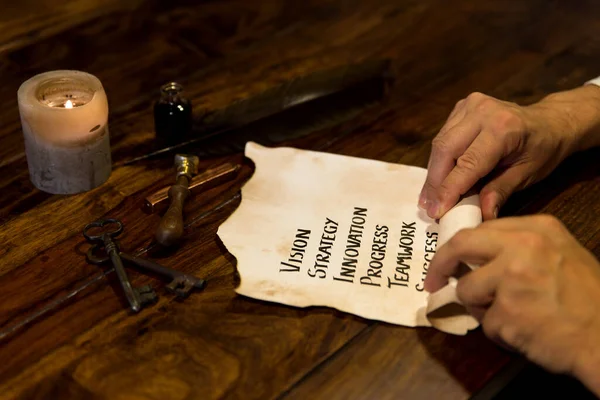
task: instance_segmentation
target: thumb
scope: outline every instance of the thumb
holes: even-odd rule
[[[500,173],[483,187],[480,193],[480,199],[483,217],[484,221],[497,218],[500,209],[514,192],[522,188],[524,182],[526,182],[531,175],[531,167],[527,164],[520,164],[508,168]]]

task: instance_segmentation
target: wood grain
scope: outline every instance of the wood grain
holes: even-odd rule
[[[235,296],[235,261],[216,238],[216,229],[240,203],[239,189],[253,172],[240,153],[202,159],[201,169],[228,162],[245,164],[237,179],[194,197],[186,206],[186,234],[182,245],[167,254],[151,242],[160,215],[145,215],[140,208],[145,196],[173,182],[173,155],[123,166],[123,162],[153,148],[152,103],[162,82],[181,80],[198,114],[217,113],[291,79],[321,70],[374,59],[392,59],[396,82],[383,102],[340,124],[281,144],[425,167],[432,140],[456,101],[475,90],[527,104],[551,92],[579,85],[600,71],[599,11],[592,0],[507,2],[387,0],[225,1],[65,1],[59,6],[47,1],[14,3],[0,18],[0,94],[6,101],[0,109],[0,333],[0,392],[3,398],[87,398],[201,399],[224,398],[438,398],[463,399],[478,390],[511,359],[477,332],[461,339],[432,330],[395,327],[320,308],[296,309]],[[34,189],[28,179],[15,94],[20,82],[41,71],[62,68],[83,69],[100,77],[109,95],[111,140],[115,168],[108,182],[95,190],[74,196],[52,196]],[[209,280],[207,288],[180,303],[164,292],[162,280],[130,272],[134,285],[153,284],[161,297],[157,305],[130,316],[111,269],[86,264],[82,225],[104,216],[120,218],[126,227],[120,242],[122,249]],[[546,212],[559,216],[584,245],[600,257],[598,150],[568,159],[549,179],[514,197],[502,212],[506,215]]]
[[[69,0],[58,3],[51,1],[25,1],[18,4],[6,5],[0,17],[0,29],[2,36],[0,40],[0,53],[20,48],[35,42],[41,38],[71,29],[92,19],[117,11],[124,10],[132,11],[142,2],[138,0],[131,0],[127,1],[115,0],[102,1]]]
[[[424,328],[413,329],[383,325],[377,325],[364,330],[352,341],[350,345],[339,351],[334,359],[316,368],[301,382],[289,391],[285,397],[289,399],[332,399],[365,398],[390,399],[405,398],[438,398],[443,393],[443,399],[462,399],[467,398],[497,371],[492,368],[480,368],[485,364],[492,366],[500,366],[507,356],[501,350],[488,348],[489,344],[480,330],[466,337],[445,336]],[[485,352],[481,353],[481,348],[486,348]],[[439,362],[432,363],[431,359]]]

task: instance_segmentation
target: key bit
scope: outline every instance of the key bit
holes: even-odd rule
[[[124,261],[124,265],[129,267],[134,266],[137,271],[144,273],[150,273],[171,279],[170,283],[166,286],[166,290],[180,298],[185,298],[189,296],[190,292],[194,289],[202,290],[205,285],[205,280],[193,276],[174,269],[168,268],[148,259],[143,258],[125,253],[119,251],[118,256]],[[99,248],[93,245],[88,251],[86,257],[89,263],[100,265],[107,262],[112,259],[105,253],[104,248]],[[142,305],[153,303],[157,296],[151,286],[147,285],[132,290],[139,296]]]
[[[183,209],[186,199],[190,196],[189,183],[193,175],[197,174],[199,161],[197,156],[178,154],[175,157],[175,164],[177,171],[176,183],[170,188],[168,193],[170,201],[170,205],[166,212],[161,219],[155,235],[157,242],[166,247],[171,246],[180,240],[183,234],[184,227],[183,220]]]
[[[206,281],[189,274],[184,273],[180,271],[165,267],[152,261],[124,253],[120,253],[121,257],[126,261],[137,266],[140,269],[171,279],[171,282],[165,287],[167,291],[175,295],[180,298],[185,298],[189,296],[190,292],[194,289],[202,290],[206,283]]]
[[[182,275],[176,277],[166,286],[166,290],[180,298],[184,298],[188,297],[193,288],[202,289],[205,285],[205,281],[189,275]]]
[[[155,303],[158,299],[158,297],[156,293],[153,288],[149,285],[145,285],[134,289],[139,297],[142,306],[151,304]]]

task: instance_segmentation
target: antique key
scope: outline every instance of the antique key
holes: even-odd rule
[[[171,282],[166,286],[166,290],[180,298],[186,298],[193,289],[203,289],[205,285],[205,281],[192,275],[186,274],[176,270],[165,267],[155,262],[128,254],[122,252],[115,246],[118,257],[136,266],[140,269],[146,272],[151,272],[171,279]],[[102,264],[112,259],[108,252],[108,248],[105,247],[106,255],[99,255],[97,246],[93,246],[88,251],[86,257],[89,262],[95,264]]]
[[[193,289],[203,290],[205,284],[205,280],[196,277],[161,265],[152,261],[141,258],[120,252],[121,257],[142,269],[171,279],[171,282],[165,287],[167,291],[174,294],[180,298],[186,298]]]
[[[122,223],[115,219],[105,219],[96,221],[85,226],[83,233],[84,237],[90,242],[95,244],[88,251],[88,261],[94,263],[99,260],[92,255],[97,251],[99,247],[104,247],[107,256],[101,260],[104,262],[110,260],[113,265],[132,311],[139,312],[144,305],[156,301],[157,297],[153,289],[148,285],[136,288],[132,287],[131,283],[126,273],[116,244],[113,239],[122,233],[123,229]],[[100,233],[96,235],[89,234],[90,230],[95,228],[100,229]],[[112,225],[116,225],[116,229],[112,230],[104,228]]]

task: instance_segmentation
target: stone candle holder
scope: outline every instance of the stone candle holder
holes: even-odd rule
[[[94,76],[84,72],[64,70],[47,72],[37,75],[23,83],[18,91],[18,100],[30,178],[33,184],[40,190],[54,194],[74,194],[90,190],[102,184],[109,178],[112,168],[108,127],[108,104],[106,94],[100,81]]]

